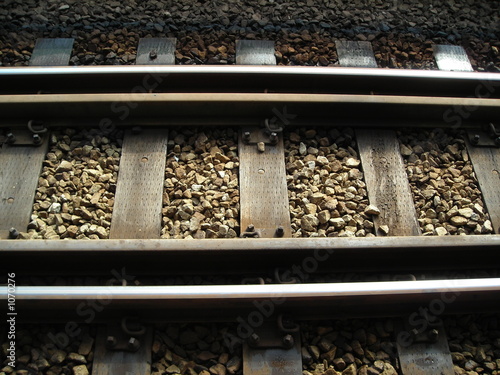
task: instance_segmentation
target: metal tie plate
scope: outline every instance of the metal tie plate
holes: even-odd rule
[[[243,371],[245,375],[296,375],[302,373],[302,360],[301,351],[300,332],[289,332],[286,335],[275,326],[263,323],[263,326],[256,329],[259,336],[259,344],[253,347],[245,342],[243,348]],[[285,336],[293,344],[288,349],[284,347]]]
[[[374,56],[372,47],[370,43],[365,41],[343,41],[337,40],[336,43],[337,50],[340,66],[352,67],[377,68],[377,64]]]
[[[409,325],[407,325],[407,331],[401,331],[398,336],[397,345],[399,356],[401,369],[403,374],[420,375],[454,375],[453,363],[448,344],[447,338],[442,324],[435,326],[437,333],[434,341],[406,343],[404,337],[408,338],[411,331]]]
[[[176,38],[142,38],[139,42],[137,53],[136,62],[137,65],[175,65],[175,58]]]
[[[434,45],[434,56],[439,69],[441,70],[454,71],[474,71],[470,63],[468,56],[463,47],[459,46],[451,45]]]
[[[274,46],[274,41],[258,40],[236,40],[236,64],[241,65],[276,65],[276,60]]]

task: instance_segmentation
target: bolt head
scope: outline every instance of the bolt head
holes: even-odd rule
[[[42,140],[39,134],[33,134],[33,143],[36,145],[38,145],[42,143]]]
[[[288,334],[283,337],[283,345],[287,348],[291,348],[294,344],[294,339],[292,335]]]
[[[251,136],[250,132],[247,131],[242,134],[242,139],[245,144],[248,144],[250,140],[250,134]]]
[[[272,132],[270,135],[270,140],[272,144],[276,144],[278,141],[278,137],[276,132]]]
[[[129,349],[130,350],[134,350],[134,351],[138,349],[140,344],[139,345],[139,341],[136,338],[132,337],[131,337],[128,342],[127,345]]]
[[[19,232],[13,227],[9,229],[9,238],[13,239],[17,239],[19,235]]]
[[[115,337],[113,336],[108,336],[106,340],[106,345],[111,348],[115,347],[117,343],[117,341]]]
[[[276,235],[279,237],[283,237],[284,233],[284,229],[283,226],[278,226],[278,228],[276,230]]]
[[[252,333],[248,340],[249,340],[249,344],[252,346],[256,346],[260,342],[260,338],[256,333]]]
[[[428,337],[433,340],[437,340],[437,338],[439,334],[438,330],[437,329],[433,329],[428,332]]]

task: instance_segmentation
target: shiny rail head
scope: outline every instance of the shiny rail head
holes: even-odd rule
[[[81,300],[103,295],[116,300],[200,300],[204,299],[217,300],[246,300],[272,298],[278,297],[290,299],[313,298],[327,298],[333,300],[337,298],[375,296],[418,295],[448,293],[462,293],[495,292],[500,293],[500,278],[485,278],[481,279],[460,279],[438,280],[343,283],[294,284],[240,285],[176,286],[92,286],[88,287],[80,286],[67,287],[21,286],[16,288],[16,299],[21,300]],[[0,299],[7,299],[7,287],[0,287]]]
[[[231,74],[272,76],[273,75],[309,75],[340,76],[369,77],[420,78],[443,79],[500,81],[500,74],[496,73],[425,70],[395,69],[367,68],[329,67],[283,66],[252,66],[241,65],[237,66],[177,65],[165,65],[151,66],[128,65],[124,66],[100,66],[36,67],[5,67],[0,69],[0,77],[5,76],[67,75],[86,75],[91,74],[95,75],[124,74],[189,74],[198,75],[202,74],[221,75]]]

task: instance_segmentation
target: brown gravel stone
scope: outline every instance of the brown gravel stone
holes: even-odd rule
[[[285,133],[285,161],[286,165],[293,236],[300,237],[369,236],[373,236],[371,220],[371,214],[367,214],[365,210],[368,206],[368,201],[359,159],[355,149],[356,145],[352,138],[352,132],[348,128],[342,132],[335,129],[322,129],[318,130],[301,128]]]
[[[362,320],[346,320],[327,322],[303,322],[302,327],[303,346],[309,347],[309,353],[302,352],[304,375],[312,374],[323,375],[343,375],[376,374],[397,375],[398,363],[396,354],[394,350],[394,345],[390,340],[392,336],[382,337],[375,328],[378,321]],[[317,349],[318,354],[312,354],[311,348]],[[377,359],[374,352],[385,359]],[[381,321],[382,325],[392,326],[386,322]],[[368,334],[374,340],[367,341]],[[323,345],[326,341],[329,345]],[[363,340],[353,338],[357,337]]]
[[[182,325],[169,324],[166,328],[156,329],[155,341],[159,350],[153,351],[153,361],[152,365],[153,373],[164,374],[220,375],[231,374],[242,375],[242,344],[243,340],[238,337],[235,329],[230,325],[226,324],[218,326],[214,324]]]
[[[224,130],[214,129],[199,131],[195,130],[185,130],[181,133],[171,132],[165,175],[165,192],[163,202],[163,221],[162,238],[232,238],[239,236],[239,199],[238,180],[239,162],[237,150],[237,132],[230,129]]]
[[[31,221],[28,227],[28,235],[23,237],[34,239],[101,239],[108,238],[121,152],[122,132],[114,129],[110,134],[97,129],[79,130],[69,128],[62,131],[54,131],[51,136],[50,148],[44,163],[34,201]]]
[[[469,234],[485,234],[492,233],[491,223],[485,209],[478,183],[474,173],[462,138],[457,133],[438,129],[431,131],[400,133],[400,141],[407,149],[413,151],[407,155],[403,155],[408,176],[414,199],[420,226],[424,235]]]
[[[470,2],[466,0],[457,0],[452,3],[435,2],[431,4],[405,2],[395,5],[391,2],[370,3],[345,1],[319,3],[312,1],[296,3],[270,1],[266,2],[218,4],[211,2],[186,1],[173,4],[155,1],[139,3],[95,3],[79,2],[70,4],[7,1],[0,10],[0,64],[6,66],[27,65],[37,37],[71,37],[75,39],[71,65],[134,64],[138,39],[145,37],[174,37],[178,40],[175,55],[177,64],[234,64],[235,39],[263,39],[276,41],[275,54],[278,64],[330,66],[338,64],[334,40],[339,39],[368,41],[372,43],[377,62],[381,67],[435,69],[431,48],[433,43],[459,44],[465,47],[475,69],[495,71],[500,68],[499,15],[497,2]]]
[[[9,374],[37,374],[50,375],[73,374],[89,374],[92,368],[93,354],[93,349],[91,345],[87,354],[83,355],[77,353],[78,348],[81,344],[83,338],[87,336],[95,337],[95,329],[88,326],[79,324],[76,330],[71,331],[71,335],[66,331],[64,326],[30,325],[18,325],[16,332],[16,371],[6,366],[0,366],[0,373]],[[7,342],[2,342],[0,353],[0,363],[7,363],[6,358],[7,348],[9,347]]]
[[[495,345],[495,340],[498,340],[500,316],[496,315],[467,315],[447,317],[444,321],[445,327],[449,341],[449,345],[452,352],[452,359],[455,366],[455,373],[468,375],[473,373],[496,374],[500,367],[500,346]]]

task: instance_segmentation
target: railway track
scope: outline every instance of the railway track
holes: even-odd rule
[[[500,236],[498,117],[500,111],[499,76],[493,73],[387,70],[358,67],[332,68],[167,66],[140,65],[127,67],[57,67],[1,68],[0,107],[2,111],[0,246],[2,275],[8,275],[7,286],[0,289],[7,307],[13,297],[22,323],[61,323],[70,324],[103,324],[76,334],[80,347],[94,333],[92,374],[227,373],[298,373],[317,361],[317,373],[366,373],[453,374],[457,360],[454,323],[440,322],[442,315],[453,313],[498,313],[500,281],[498,274]],[[380,355],[365,336],[354,345],[350,332],[337,339],[330,330],[307,320],[394,317],[378,334],[387,344]],[[194,367],[183,362],[197,339],[162,330],[163,322],[237,322],[222,335],[216,328],[180,328],[191,332],[209,330],[226,343],[202,351]],[[240,43],[236,61],[243,65],[273,60],[272,43]],[[337,282],[315,276],[330,273],[371,273],[388,273],[391,281]],[[58,47],[68,41],[52,41],[33,55],[43,65],[57,65],[69,55]],[[174,61],[157,40],[144,40],[138,57],[168,64]],[[346,65],[366,66],[371,57],[363,45],[352,45],[344,50]],[[480,277],[428,277],[434,272],[481,270]],[[88,374],[87,358],[73,357],[69,371]],[[196,285],[168,284],[157,279],[192,276]],[[498,338],[483,359],[481,363],[494,363]],[[90,351],[56,341],[60,351],[69,345],[85,357]],[[333,343],[344,346],[339,355],[331,352]],[[462,56],[447,62],[467,66]],[[378,353],[367,359],[360,349]],[[311,326],[318,334],[308,343]],[[215,361],[216,353],[233,356]]]

